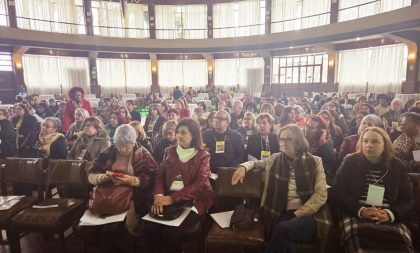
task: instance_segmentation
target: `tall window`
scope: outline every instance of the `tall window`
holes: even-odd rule
[[[101,92],[106,95],[125,93],[140,93],[145,94],[149,92],[152,84],[151,69],[151,64],[150,60],[132,59],[97,59],[98,82],[101,87]]]
[[[289,84],[312,83],[327,83],[328,65],[328,55],[324,53],[319,54],[314,54],[302,55],[279,57],[274,57],[273,60],[272,83]]]
[[[214,82],[216,86],[222,86],[226,87],[235,86],[238,84],[242,87],[250,89],[252,85],[256,88],[258,92],[262,90],[257,88],[262,86],[263,80],[264,61],[263,58],[258,57],[254,58],[247,58],[225,59],[216,59],[214,63]]]
[[[273,0],[272,5],[272,18],[271,31],[272,33],[296,30],[330,24],[330,6],[331,0]]]
[[[390,92],[397,93],[401,93],[401,83],[406,80],[407,57],[407,47],[403,44],[394,45],[343,51],[339,52],[338,71],[337,79],[339,84],[339,91],[361,92],[370,91],[368,92],[386,93]]]
[[[185,90],[189,87],[205,87],[208,83],[207,61],[204,58],[199,60],[158,60],[158,78],[160,87],[166,92],[173,89],[173,87],[177,86],[184,87]]]
[[[126,3],[124,6],[124,10],[120,2],[96,1],[92,1],[92,16],[95,35],[113,37],[147,38],[149,37],[149,17],[147,5]]]
[[[13,70],[12,65],[12,60],[11,53],[5,52],[0,52],[0,71],[11,71]]]
[[[411,0],[350,0],[340,0],[339,3],[338,21],[340,22],[360,18],[377,14],[397,9],[411,5]]]
[[[243,1],[231,3],[222,3],[213,5],[213,34],[214,38],[246,36],[264,34],[265,30],[265,0],[246,0],[248,1]]]
[[[180,6],[174,5],[155,5],[156,25],[156,39],[175,39],[179,38],[190,39],[196,39],[207,38],[207,5],[184,5]]]
[[[0,0],[0,26],[8,26],[8,14],[6,1],[8,0]]]
[[[17,18],[17,23],[19,28],[42,31],[63,33],[80,34],[85,34],[86,30],[83,5],[83,0],[16,0],[15,2]]]
[[[35,55],[23,55],[23,64],[25,84],[28,88],[28,93],[33,94],[66,94],[69,89],[74,86],[78,86],[82,87],[86,90],[89,90],[89,73],[88,60],[87,58]]]

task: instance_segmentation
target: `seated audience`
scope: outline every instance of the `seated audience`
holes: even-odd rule
[[[127,115],[129,115],[131,116],[131,120],[136,121],[142,122],[141,121],[141,116],[139,112],[135,109],[134,102],[133,100],[127,100],[126,103],[126,107],[128,111]]]
[[[331,200],[334,207],[339,208],[340,214],[340,220],[339,227],[343,244],[348,252],[413,252],[409,230],[406,225],[413,208],[413,198],[412,187],[403,164],[393,154],[391,142],[386,131],[377,127],[369,127],[364,130],[359,139],[357,146],[357,152],[345,158],[338,171],[331,190]]]
[[[37,106],[35,109],[36,109],[36,114],[39,116],[44,119],[48,117],[52,116],[52,114],[49,110],[48,108],[48,104],[44,101],[41,101]]]
[[[344,116],[340,110],[339,107],[339,103],[337,102],[332,101],[327,104],[325,104],[325,108],[330,112],[333,117],[334,124],[338,126],[340,128],[343,135],[344,136],[348,135],[349,131],[350,131],[348,125]]]
[[[77,108],[82,108],[88,111],[90,116],[91,114],[92,116],[92,109],[90,103],[85,99],[84,98],[85,92],[83,88],[79,87],[72,87],[68,92],[68,99],[65,105],[63,118],[62,123],[64,132],[67,132],[69,128],[71,123],[75,121],[74,115]]]
[[[298,126],[299,125],[303,130],[305,122],[305,118],[303,109],[300,105],[296,105],[294,106],[295,112],[295,118],[294,120]]]
[[[82,108],[77,108],[75,111],[75,116],[74,114],[75,121],[70,125],[69,129],[66,134],[66,139],[68,148],[69,147],[71,147],[83,131],[82,125],[84,120],[89,117],[89,112],[86,110]]]
[[[152,141],[154,140],[155,136],[159,131],[164,123],[165,123],[167,119],[163,117],[158,114],[159,110],[159,105],[155,104],[151,104],[149,108],[149,113],[146,119],[144,126],[144,128],[148,136],[148,137],[152,139]]]
[[[211,172],[216,173],[218,167],[235,167],[239,164],[245,161],[245,150],[241,135],[237,132],[229,128],[229,125],[231,120],[230,115],[226,110],[220,110],[216,112],[214,119],[214,129],[208,130],[203,133],[203,139],[206,146],[211,155],[210,164]]]
[[[9,120],[9,114],[7,110],[0,108],[0,159],[4,159],[7,157],[12,157],[16,155],[17,154],[16,141],[16,132],[12,124]]]
[[[123,124],[123,120],[121,118],[119,113],[117,112],[111,112],[109,120],[109,124],[105,125],[105,129],[107,132],[109,136],[111,144],[115,143],[113,138],[117,127]]]
[[[167,102],[166,101],[162,101],[159,105],[159,115],[162,117],[167,119],[168,118],[168,114],[167,116],[169,109],[170,111],[170,108]]]
[[[359,111],[360,111],[361,106],[366,103],[368,99],[366,99],[368,98],[364,95],[358,97],[357,102],[353,107],[353,113],[355,113]]]
[[[210,171],[209,163],[210,155],[204,148],[200,131],[197,122],[192,119],[187,118],[180,121],[176,129],[177,146],[166,149],[165,156],[161,165],[159,173],[156,180],[152,210],[157,215],[162,213],[165,206],[180,203],[185,203],[192,208],[187,217],[183,222],[180,227],[172,227],[154,223],[145,223],[147,231],[149,243],[154,252],[183,252],[181,241],[181,232],[199,221],[204,222],[208,211],[214,203],[215,197],[209,181]]]
[[[12,122],[14,127],[17,131],[17,153],[19,157],[30,157],[32,150],[33,145],[34,145],[38,138],[40,128],[36,118],[31,114],[28,107],[24,104],[19,104],[14,107],[15,113],[15,117],[12,118]]]
[[[175,110],[176,108],[179,112],[180,118],[185,118],[190,116],[190,112],[189,111],[187,107],[186,109],[186,103],[181,99],[177,99],[179,100],[175,100]]]
[[[384,121],[385,129],[391,128],[395,130],[397,130],[399,121],[402,113],[401,114],[402,104],[402,100],[398,98],[394,98],[391,103],[390,110],[382,115],[381,117],[383,120]]]
[[[118,110],[119,115],[123,122],[123,124],[127,124],[132,121],[131,116],[127,108],[125,107],[120,107]]]
[[[203,101],[201,101],[197,103],[197,107],[194,112],[193,118],[197,121],[201,120],[202,119],[207,119],[208,113],[206,111],[207,106],[206,105]]]
[[[393,146],[395,150],[395,156],[400,159],[409,172],[420,172],[420,161],[415,161],[413,155],[413,151],[420,150],[420,114],[411,112],[403,114],[400,124],[401,130],[403,133],[394,141]]]
[[[367,114],[362,120],[359,127],[358,132],[357,134],[348,136],[345,138],[341,146],[338,158],[340,162],[342,160],[343,160],[346,155],[356,152],[356,145],[359,139],[360,134],[364,131],[365,128],[370,127],[379,127],[383,129],[384,127],[382,119],[380,117],[373,114]]]
[[[276,125],[279,121],[279,118],[277,118],[275,112],[273,104],[269,103],[262,103],[260,109],[260,113],[268,113],[275,119]]]
[[[94,117],[87,117],[83,122],[81,128],[82,130],[77,139],[71,148],[67,155],[67,159],[74,160],[82,160],[93,161],[97,156],[101,152],[107,148],[111,146],[110,138],[104,127],[103,123],[98,119]]]
[[[357,132],[359,128],[361,121],[366,115],[370,114],[363,111],[360,111],[355,114],[354,118],[352,118],[349,124],[349,134],[352,135],[357,134]]]
[[[387,95],[381,94],[382,95],[378,95],[379,105],[378,104],[375,108],[375,111],[376,115],[381,116],[386,113],[390,110],[389,101],[389,99]]]
[[[248,144],[246,148],[246,153],[248,156],[248,160],[250,155],[254,159],[261,160],[259,159],[267,158],[273,154],[279,152],[279,147],[278,143],[277,138],[274,132],[274,118],[270,114],[266,113],[260,113],[256,119],[257,123],[257,128],[258,132],[255,134],[250,136],[248,140]]]
[[[41,129],[38,140],[32,148],[32,152],[31,152],[34,156],[31,157],[40,157],[50,159],[66,159],[67,151],[65,141],[65,137],[61,132],[60,134],[61,128],[61,120],[57,118],[53,117],[47,117],[41,126]]]
[[[251,112],[247,112],[244,114],[244,118],[241,127],[237,129],[237,132],[241,134],[243,143],[244,143],[246,149],[247,146],[249,137],[257,133],[256,123],[256,119],[255,115]]]
[[[116,129],[115,136],[115,144],[104,150],[97,156],[92,165],[88,170],[88,180],[92,185],[96,186],[104,184],[121,185],[132,188],[133,192],[133,202],[128,211],[125,221],[125,225],[129,232],[135,235],[139,235],[140,231],[140,222],[139,218],[147,214],[152,203],[153,199],[152,194],[155,177],[158,170],[158,166],[148,151],[143,147],[136,147],[137,132],[129,125],[121,125]],[[122,252],[117,248],[118,244],[117,241],[122,235],[125,229],[122,223],[110,223],[99,228],[101,252]],[[118,172],[124,174],[122,177],[113,176],[113,172]]]
[[[164,156],[165,149],[168,147],[176,145],[175,131],[176,131],[177,122],[173,120],[169,120],[163,125],[162,130],[162,137],[161,139],[154,150],[153,157],[159,165],[162,161]]]
[[[286,106],[283,111],[279,120],[279,123],[280,127],[281,127],[285,126],[289,124],[293,124],[297,123],[295,121],[296,115],[295,117],[296,111],[293,107],[287,106]]]
[[[341,145],[343,141],[343,135],[341,129],[334,123],[334,119],[331,114],[330,111],[326,110],[322,110],[318,115],[322,118],[328,127],[329,136],[328,137],[329,140],[333,146],[334,152],[336,152],[337,153],[340,149]]]
[[[152,144],[150,140],[145,133],[145,132],[141,124],[141,122],[137,121],[132,121],[128,124],[131,126],[136,130],[137,136],[136,145],[145,147],[149,152],[149,153],[153,154],[153,149]]]
[[[232,178],[232,184],[236,184],[242,182],[248,171],[255,169],[263,169],[266,171],[265,176],[265,182],[262,200],[261,199],[262,219],[267,232],[268,243],[264,252],[267,253],[290,252],[296,252],[296,244],[302,242],[309,242],[313,240],[319,225],[314,216],[326,202],[327,198],[327,191],[324,171],[321,159],[309,153],[309,146],[300,127],[294,124],[290,124],[280,129],[278,139],[280,146],[280,152],[272,155],[266,159],[255,161],[251,161],[241,164],[235,172]]]
[[[336,166],[336,156],[333,150],[332,144],[328,139],[328,128],[325,122],[322,118],[316,115],[311,115],[307,120],[305,126],[304,133],[307,140],[309,144],[309,149],[311,154],[318,156],[322,159],[322,162],[324,167],[327,183],[329,185],[331,185],[334,178]]]

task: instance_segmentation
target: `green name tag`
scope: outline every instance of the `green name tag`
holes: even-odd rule
[[[370,184],[368,190],[367,198],[366,203],[369,205],[374,206],[381,207],[383,203],[385,188],[383,187]]]

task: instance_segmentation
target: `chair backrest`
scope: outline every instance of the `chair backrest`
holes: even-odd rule
[[[49,165],[47,169],[46,183],[51,185],[52,184],[61,184],[59,185],[68,184],[83,184],[87,182],[87,178],[86,169],[88,162],[83,160],[50,160]]]
[[[229,167],[220,167],[217,172],[218,176],[216,183],[216,195],[222,197],[231,197],[252,198],[257,199],[261,198],[263,189],[263,170],[254,170],[247,172],[246,176],[243,181],[243,183],[238,182],[235,186],[231,184],[232,177],[235,170],[235,168]]]
[[[2,178],[3,182],[13,183],[34,184],[39,184],[42,177],[42,169],[43,159],[39,158],[12,158],[10,157],[6,159],[5,166],[3,172]]]

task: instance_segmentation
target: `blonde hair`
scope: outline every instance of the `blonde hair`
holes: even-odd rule
[[[362,145],[364,136],[368,131],[372,131],[377,133],[381,135],[383,139],[384,143],[384,151],[382,155],[384,161],[389,162],[394,156],[394,150],[392,142],[387,132],[381,128],[379,127],[367,127],[360,136],[356,147],[356,152],[363,154],[363,152]]]
[[[256,117],[254,113],[250,112],[246,112],[244,115],[244,119],[247,118],[251,118],[252,122],[253,122],[253,126],[255,127],[256,121]],[[244,120],[242,122],[242,126],[245,127]]]
[[[145,133],[142,124],[141,126],[141,122],[137,121],[132,121],[128,124],[134,128],[137,134],[137,138],[141,140],[145,140],[147,137]]]
[[[163,125],[162,130],[162,136],[165,137],[166,137],[168,131],[176,131],[177,123],[175,120],[169,120]]]

